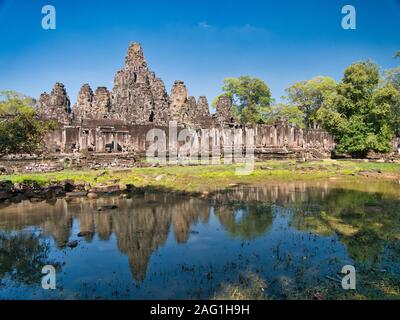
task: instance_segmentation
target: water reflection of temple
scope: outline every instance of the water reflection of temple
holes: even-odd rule
[[[189,238],[191,226],[198,222],[208,222],[210,213],[210,204],[206,201],[193,198],[176,198],[172,200],[170,196],[148,195],[143,198],[124,199],[120,198],[102,198],[95,201],[89,201],[85,199],[76,199],[67,202],[61,199],[50,202],[31,203],[27,201],[3,208],[0,215],[0,228],[7,230],[19,230],[31,226],[40,226],[43,234],[52,236],[57,246],[61,248],[72,238],[71,230],[74,218],[78,220],[80,231],[85,232],[84,240],[88,242],[92,241],[96,234],[100,240],[109,240],[111,235],[115,234],[119,250],[127,255],[133,276],[136,281],[142,281],[145,277],[148,263],[152,253],[165,243],[171,230],[177,243],[186,243]],[[99,207],[117,205],[117,210],[106,210],[98,211]]]
[[[170,194],[164,195],[147,194],[143,197],[125,198],[115,197],[92,200],[78,199],[67,201],[61,199],[36,203],[26,201],[0,208],[0,229],[7,231],[20,230],[29,226],[39,226],[44,234],[53,237],[56,245],[61,248],[73,237],[71,229],[75,218],[79,225],[80,231],[86,231],[84,241],[91,242],[96,235],[101,241],[107,241],[114,233],[119,251],[127,255],[133,278],[139,282],[145,278],[151,255],[158,249],[165,244],[171,232],[177,244],[188,242],[193,225],[199,222],[207,223],[210,218],[210,212],[214,210],[215,216],[230,236],[248,240],[265,234],[271,227],[273,220],[272,205],[297,207],[300,211],[292,218],[291,225],[297,229],[308,231],[323,235],[337,233],[351,253],[354,246],[353,234],[341,234],[342,230],[352,230],[369,237],[363,242],[357,241],[357,251],[365,241],[365,247],[370,247],[370,242],[385,238],[388,229],[391,235],[398,238],[397,224],[393,224],[393,199],[384,200],[374,196],[374,201],[380,200],[379,205],[382,209],[364,203],[371,203],[371,194],[335,188],[328,182],[314,183],[289,183],[259,187],[235,187],[228,193],[219,193],[210,200],[174,196]],[[361,214],[379,210],[383,212],[369,215],[369,219],[358,219]],[[117,210],[98,210],[101,206],[117,205]],[[396,208],[400,206],[397,201]],[[325,215],[320,214],[323,210]]]

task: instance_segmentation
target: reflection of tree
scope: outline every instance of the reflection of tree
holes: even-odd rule
[[[49,246],[45,243],[40,242],[39,237],[34,234],[28,233],[9,234],[1,233],[0,236],[0,278],[8,275],[12,280],[29,284],[37,283],[40,279],[42,275],[41,272],[43,266],[50,264],[55,265],[55,263],[48,261]]]
[[[273,218],[271,206],[263,204],[252,204],[245,206],[238,206],[234,207],[224,206],[217,208],[216,213],[221,223],[227,230],[230,236],[235,237],[239,237],[246,240],[250,240],[256,237],[261,236],[266,233],[272,224]],[[242,216],[238,218],[238,214],[242,214]]]
[[[6,231],[9,230],[11,231],[22,230],[27,227],[32,226],[41,226],[44,234],[48,234],[52,235],[58,247],[63,247],[70,237],[73,219],[72,215],[73,211],[69,209],[67,202],[60,200],[53,201],[45,201],[37,203],[32,203],[25,201],[2,209],[2,215],[1,228]]]
[[[371,193],[342,189],[332,189],[322,198],[318,192],[310,193],[309,201],[305,204],[295,204],[298,209],[292,220],[291,224],[298,229],[312,232],[323,235],[332,235],[337,234],[342,242],[346,247],[351,258],[360,263],[378,263],[382,258],[382,251],[386,243],[400,240],[400,217],[398,213],[400,206],[400,201],[396,199],[386,198],[381,194],[377,193]]]
[[[380,262],[383,243],[380,238],[378,234],[370,230],[366,229],[362,229],[353,236],[347,237],[343,236],[341,240],[346,245],[348,252],[349,256],[355,261],[360,262],[368,262],[375,263]]]

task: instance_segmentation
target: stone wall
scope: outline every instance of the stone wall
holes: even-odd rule
[[[140,157],[144,157],[152,141],[147,141],[146,136],[151,129],[161,129],[165,134],[167,147],[169,143],[169,127],[149,125],[127,125],[120,121],[113,121],[103,120],[103,124],[98,120],[86,120],[80,125],[74,125],[64,126],[48,135],[47,140],[50,154],[65,153],[118,153],[123,154],[134,153]],[[334,141],[325,131],[316,129],[304,130],[291,126],[285,123],[274,125],[258,125],[251,128],[255,131],[253,143],[256,155],[260,157],[281,157],[285,155],[294,157],[299,156],[306,150],[318,150],[321,158],[330,157],[330,152],[334,147]],[[246,133],[249,128],[241,127],[209,128],[201,129],[181,126],[177,128],[177,136],[185,135],[182,130],[187,129],[186,134],[197,141],[199,148],[203,148],[207,140],[202,140],[206,133],[210,135],[215,129],[215,136],[208,141],[207,151],[211,154],[212,144],[221,150],[232,145],[235,132],[241,136],[242,143],[246,143]],[[182,137],[178,147],[186,144]]]

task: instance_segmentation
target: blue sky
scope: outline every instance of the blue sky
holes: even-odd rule
[[[130,42],[140,42],[143,47],[150,69],[163,79],[169,92],[174,79],[184,80],[188,87],[189,94],[195,96],[206,95],[210,101],[220,93],[224,78],[248,75],[263,78],[271,89],[274,98],[279,99],[284,93],[285,88],[297,81],[311,78],[318,75],[328,75],[339,81],[346,66],[353,62],[370,58],[385,69],[399,64],[392,57],[400,48],[400,0],[353,0],[341,1],[329,0],[281,1],[195,0],[110,1],[92,0],[0,0],[0,90],[11,89],[37,97],[44,91],[49,92],[55,82],[64,82],[72,102],[76,100],[77,92],[83,83],[89,83],[94,90],[97,86],[112,87],[115,72],[122,68],[127,48]],[[41,26],[41,7],[47,4],[53,4],[57,11],[57,30],[44,30]],[[343,30],[341,26],[341,8],[347,4],[355,5],[357,13],[357,30]]]

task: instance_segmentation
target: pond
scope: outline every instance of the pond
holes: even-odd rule
[[[0,299],[201,299],[247,297],[274,299],[325,299],[400,298],[400,186],[398,182],[359,181],[345,182],[331,179],[326,181],[274,183],[260,186],[235,186],[228,191],[214,194],[207,199],[167,194],[153,194],[107,197],[91,200],[81,198],[34,202],[26,201],[15,204],[1,204],[0,209]],[[356,268],[356,290],[343,290],[341,270],[347,264]],[[56,290],[42,289],[42,267],[52,264],[56,270]]]

